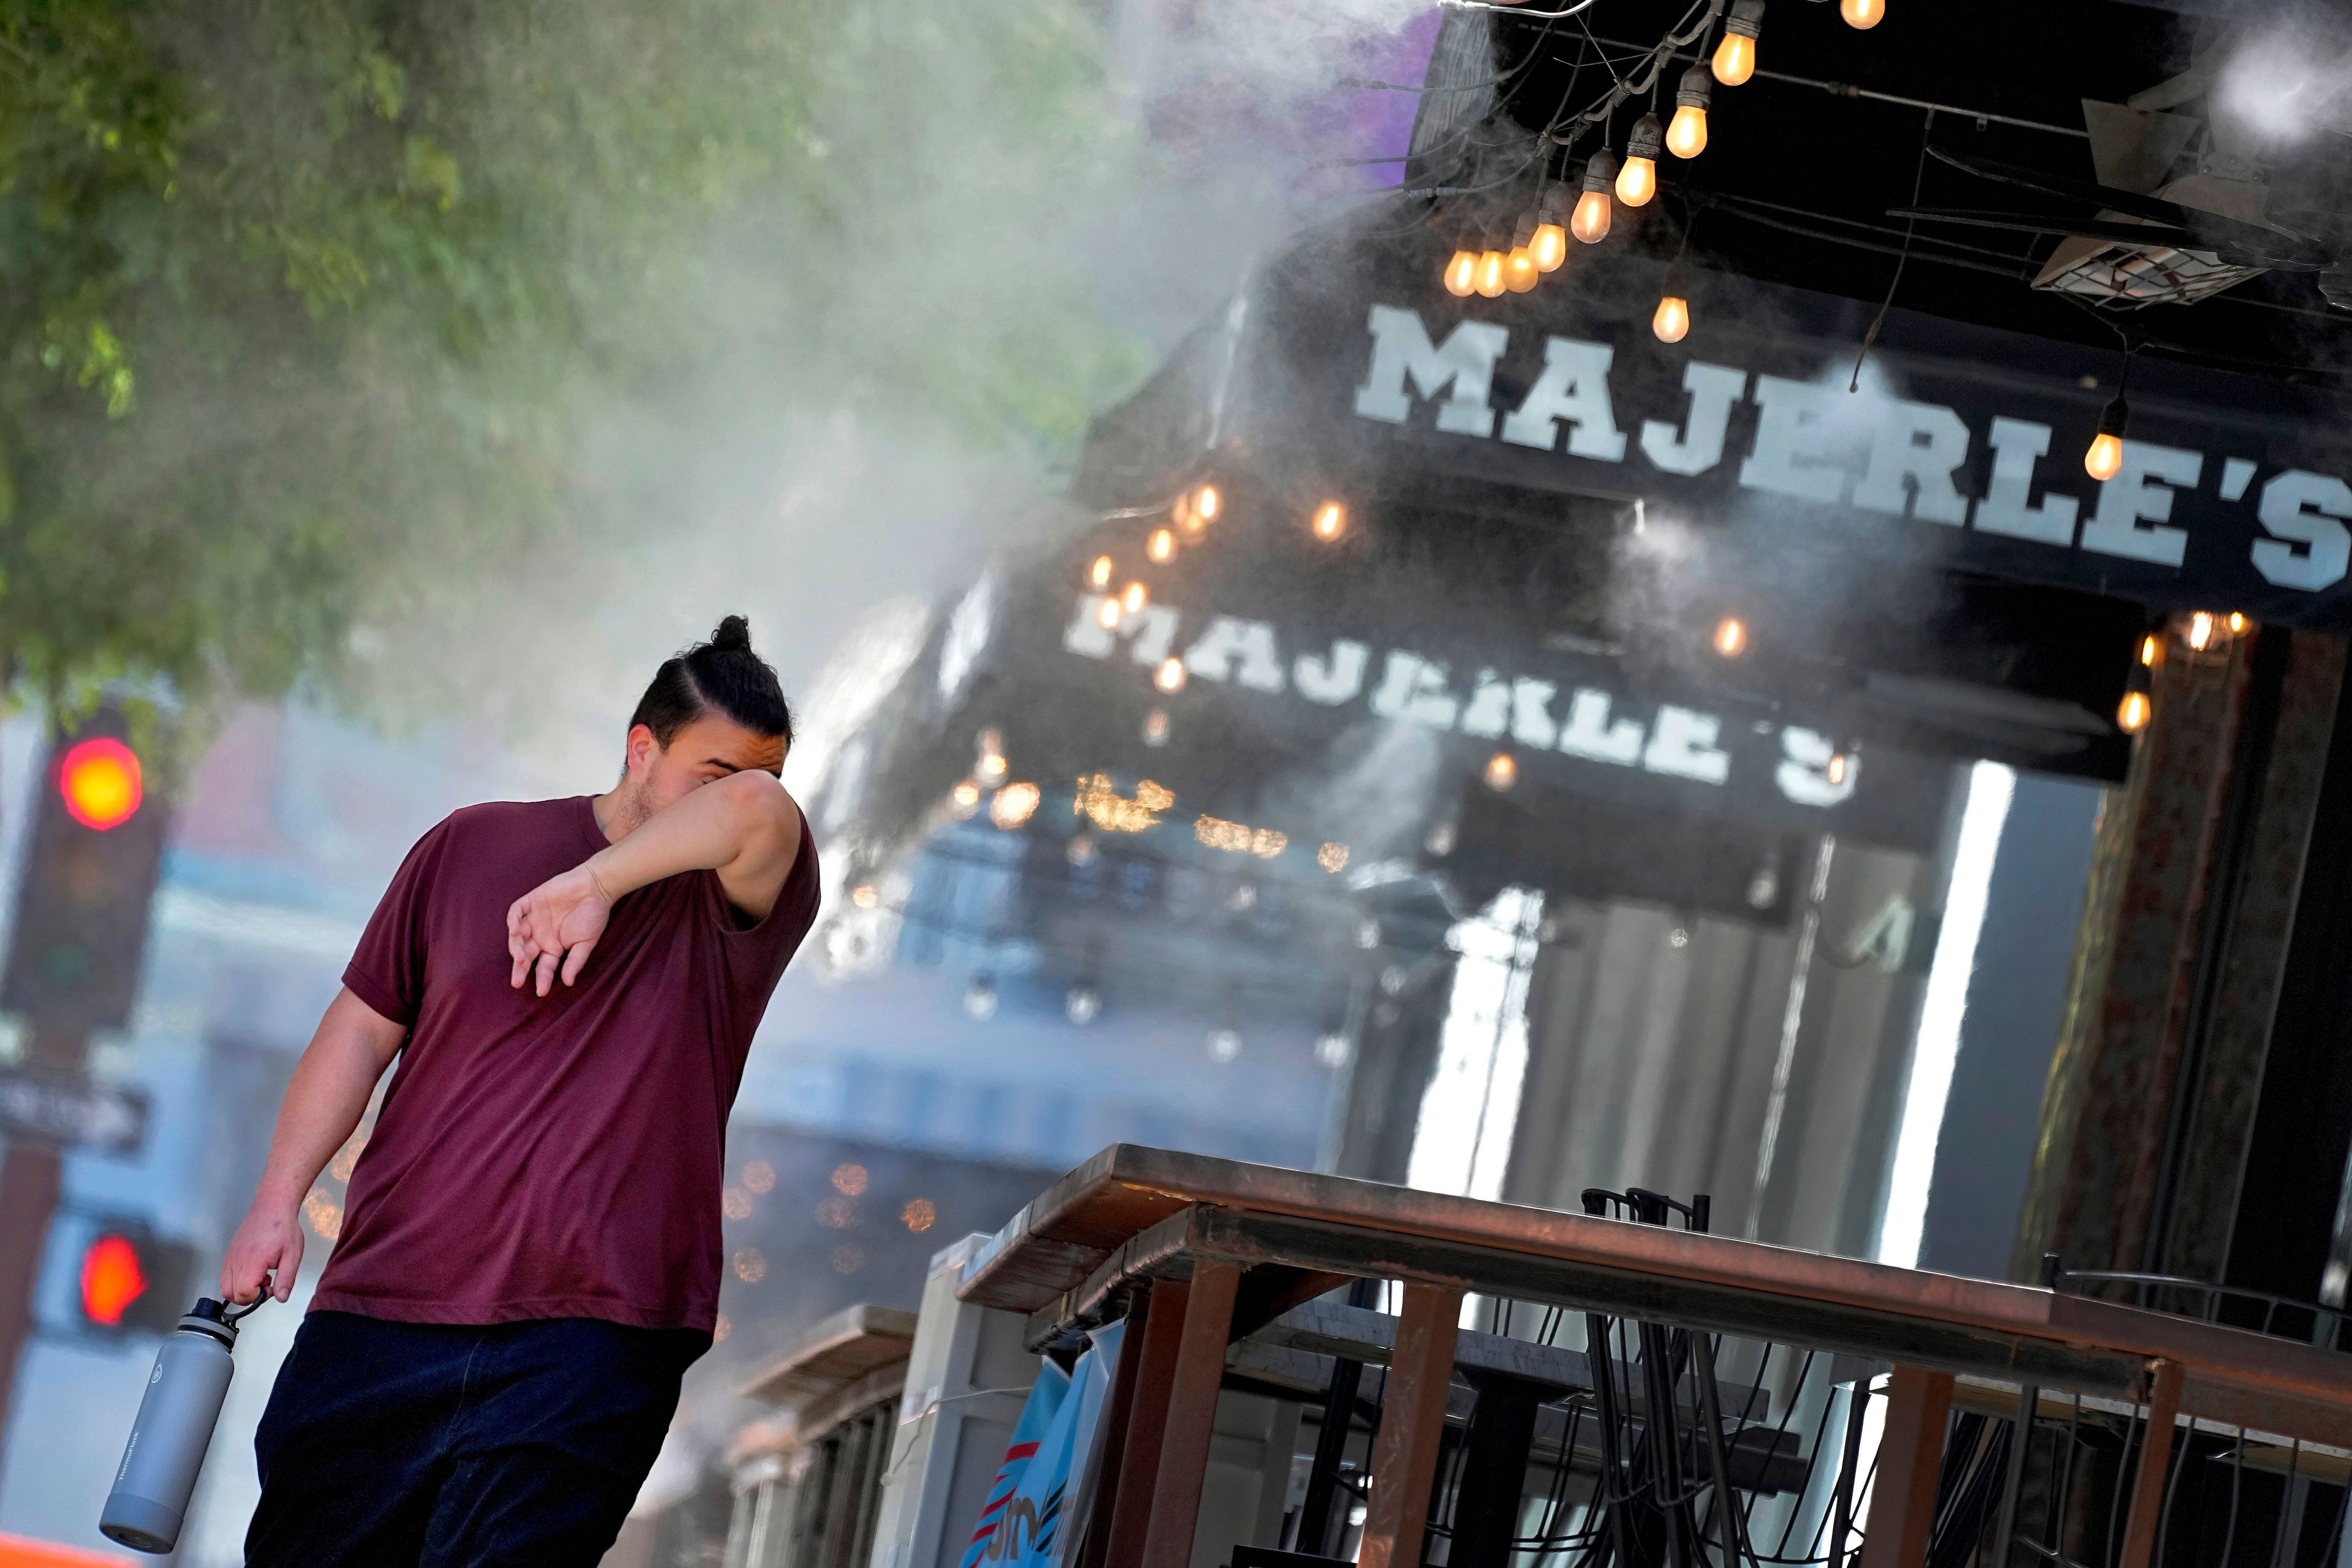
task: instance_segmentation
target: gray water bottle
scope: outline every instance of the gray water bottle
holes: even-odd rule
[[[237,1322],[270,1298],[267,1282],[254,1302],[238,1309],[208,1298],[198,1300],[161,1348],[100,1522],[100,1532],[111,1540],[142,1552],[163,1554],[173,1550],[231,1379]]]

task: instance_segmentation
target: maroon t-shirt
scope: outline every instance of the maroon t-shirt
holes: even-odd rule
[[[607,846],[588,797],[480,805],[454,813],[415,845],[377,908],[342,979],[368,1007],[411,1031],[350,1184],[345,1221],[311,1305],[403,1321],[473,1324],[579,1315],[650,1328],[713,1328],[722,1265],[721,1202],[725,1129],[750,1045],[771,993],[817,912],[817,858],[804,820],[799,854],[769,916],[751,926],[730,906],[715,871],[679,874],[622,897],[575,985],[556,984],[547,998],[511,986],[505,916],[513,900]]]

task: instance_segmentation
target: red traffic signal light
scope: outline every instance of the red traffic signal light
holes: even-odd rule
[[[77,1300],[84,1325],[111,1335],[134,1331],[170,1331],[186,1308],[197,1259],[191,1245],[154,1235],[142,1220],[125,1215],[99,1221],[81,1245]]]
[[[102,736],[82,740],[66,751],[58,765],[58,786],[68,814],[81,826],[102,832],[117,827],[137,814],[143,799],[143,783],[138,756],[120,740]]]
[[[133,1239],[119,1233],[106,1232],[94,1237],[84,1248],[79,1277],[80,1305],[85,1319],[109,1330],[123,1327],[125,1315],[152,1287],[142,1248]]]

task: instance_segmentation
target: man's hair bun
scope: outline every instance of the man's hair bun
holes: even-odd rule
[[[738,614],[722,618],[707,642],[688,648],[662,664],[632,716],[631,725],[646,724],[665,748],[681,727],[710,712],[721,713],[757,734],[780,737],[789,748],[793,736],[793,718],[773,670],[752,651],[748,619]]]

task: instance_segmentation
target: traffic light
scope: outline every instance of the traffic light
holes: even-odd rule
[[[129,743],[121,713],[108,708],[52,746],[31,830],[5,978],[0,978],[0,1009],[19,1015],[37,1030],[86,1038],[92,1031],[121,1028],[129,1021],[168,826],[161,803],[149,797],[140,759]]]
[[[77,1278],[77,1300],[85,1324],[111,1334],[139,1330],[169,1331],[187,1308],[189,1282],[196,1262],[194,1249],[190,1245],[157,1238],[137,1223],[103,1223],[84,1241]]]

